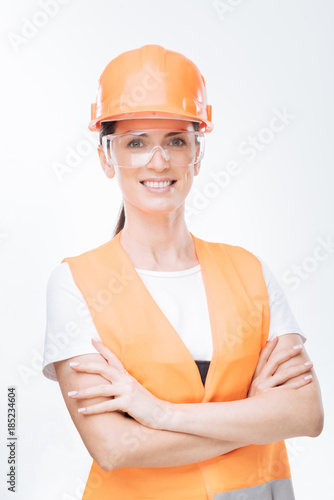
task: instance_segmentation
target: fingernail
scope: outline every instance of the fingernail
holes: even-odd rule
[[[78,412],[83,412],[87,409],[85,408],[80,408],[79,407]]]
[[[77,366],[80,364],[77,362],[70,362],[69,365],[72,366]]]
[[[94,339],[96,342],[100,342],[101,344],[101,341],[98,337],[94,336],[91,338]]]
[[[298,349],[302,348],[302,344],[299,344],[294,346],[293,345],[293,349],[297,350]]]
[[[308,361],[304,363],[306,366],[309,366],[313,364],[312,361]]]
[[[303,378],[306,380],[313,378],[312,377],[312,375],[308,375]]]
[[[277,337],[277,335],[274,335],[270,340],[269,338],[269,342],[274,341]]]
[[[68,396],[73,396],[78,394],[78,391],[70,391],[69,393],[68,391]]]

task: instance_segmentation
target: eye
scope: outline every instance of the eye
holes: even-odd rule
[[[137,139],[132,139],[127,145],[127,147],[133,148],[137,148],[140,147],[140,144],[143,145],[143,142],[141,140]]]
[[[171,145],[174,146],[181,146],[186,145],[186,141],[178,137],[179,138],[173,138],[171,142]]]

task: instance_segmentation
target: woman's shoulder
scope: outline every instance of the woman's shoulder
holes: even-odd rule
[[[246,261],[246,263],[257,262],[259,261],[263,265],[263,260],[255,253],[250,250],[244,246],[239,245],[237,244],[229,243],[222,241],[217,241],[201,240],[208,246],[215,249],[220,250],[228,255],[230,259],[240,261]]]
[[[99,257],[108,256],[114,247],[117,243],[116,239],[118,238],[114,237],[100,244],[78,253],[64,257],[61,263],[68,263],[71,268],[71,263],[76,261],[89,262],[96,257],[101,258]]]
[[[49,275],[47,286],[47,297],[49,302],[55,304],[61,302],[66,302],[72,298],[76,300],[82,301],[83,299],[81,292],[77,286],[72,274],[69,264],[66,261],[59,264],[52,269]]]
[[[65,260],[63,262],[55,266],[51,271],[49,275],[48,282],[48,289],[52,289],[60,286],[64,286],[66,284],[72,284],[72,276],[71,271],[69,265]]]

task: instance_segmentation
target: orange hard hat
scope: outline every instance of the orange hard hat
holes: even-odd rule
[[[91,104],[91,120],[88,127],[91,131],[100,131],[100,125],[102,121],[122,120],[136,118],[174,118],[200,122],[200,132],[211,132],[214,126],[211,120],[212,107],[207,102],[205,81],[197,66],[189,59],[180,53],[166,49],[159,45],[146,45],[139,48],[122,53],[108,63],[99,79],[96,103]]]

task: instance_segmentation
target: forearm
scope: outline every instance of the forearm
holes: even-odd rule
[[[194,435],[187,433],[153,429],[140,424],[135,420],[124,417],[124,425],[122,436],[117,443],[113,442],[109,447],[106,463],[106,467],[110,470],[129,467],[169,467],[180,466],[203,461],[229,452],[246,445],[239,442],[229,442],[218,439]]]
[[[166,402],[169,412],[165,412],[169,417],[162,422],[161,428],[172,431],[187,433],[223,440],[251,444],[265,444],[289,438],[300,436],[316,436],[322,431],[322,410],[320,402],[306,397],[304,391],[309,391],[308,386],[297,390],[289,389],[269,391],[247,399],[229,402],[189,404],[180,404],[176,405]]]

